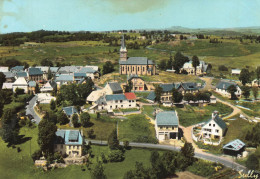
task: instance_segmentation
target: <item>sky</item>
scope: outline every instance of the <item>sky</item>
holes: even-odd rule
[[[99,31],[141,29],[162,29],[174,26],[180,26],[190,28],[221,28],[244,27],[260,26],[260,0],[0,0],[0,33],[19,32],[28,32],[42,29],[47,30],[76,31]]]

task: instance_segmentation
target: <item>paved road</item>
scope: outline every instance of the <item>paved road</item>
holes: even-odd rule
[[[238,171],[242,170],[247,171],[246,167],[243,166],[229,159],[219,156],[206,153],[201,153],[195,152],[195,157],[198,158],[214,162],[217,162],[222,164],[227,167],[234,169],[234,170]],[[176,146],[158,144],[142,143],[138,143],[130,142],[129,145],[133,147],[146,148],[150,148],[167,150],[176,151],[180,151],[181,148]],[[102,145],[107,145],[107,141],[91,140],[92,145],[93,144]],[[123,142],[120,142],[120,145],[123,145]]]
[[[36,124],[40,124],[38,123],[42,120],[41,119],[35,112],[34,109],[35,103],[36,105],[37,96],[34,96],[29,102],[29,103],[26,107],[26,115],[31,114],[34,118],[36,120]]]

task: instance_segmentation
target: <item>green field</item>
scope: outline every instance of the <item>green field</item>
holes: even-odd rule
[[[84,165],[83,167],[87,171],[82,171],[80,166],[71,166],[64,169],[59,169],[51,170],[47,172],[43,172],[43,171],[34,167],[33,162],[30,156],[34,151],[38,149],[37,138],[37,134],[38,130],[37,127],[33,129],[27,128],[21,128],[20,134],[32,139],[16,146],[21,148],[21,152],[17,152],[17,148],[8,148],[4,142],[0,138],[0,166],[1,178],[19,178],[23,179],[38,178],[48,178],[52,179],[59,178],[90,178],[90,171]],[[134,148],[125,152],[125,161],[117,163],[112,163],[104,164],[105,172],[108,178],[123,178],[124,173],[131,169],[134,169],[136,161],[144,163],[144,166],[149,167],[150,163],[149,159],[152,150],[146,149],[136,149]],[[92,149],[94,157],[90,159],[93,164],[97,163],[96,162],[96,157],[100,156],[102,151],[107,156],[109,151],[108,147],[92,146]],[[93,167],[92,163],[90,167]]]
[[[157,141],[155,137],[155,130],[153,125],[149,123],[149,119],[146,118],[145,115],[130,115],[126,118],[128,119],[120,120],[118,124],[119,128],[119,140],[123,141],[126,140],[136,142],[141,142],[154,143]]]

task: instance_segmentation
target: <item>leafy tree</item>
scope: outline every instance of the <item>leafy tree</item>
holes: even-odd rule
[[[254,98],[257,99],[258,95],[258,87],[254,86],[256,87],[252,87],[252,90]]]
[[[0,89],[2,89],[2,86],[3,84],[6,80],[5,76],[1,71],[0,73]]]
[[[246,86],[242,86],[241,90],[242,88],[242,94],[246,99],[249,98],[250,94],[250,87]]]
[[[20,66],[21,64],[21,62],[15,59],[9,59],[5,61],[5,65],[9,67],[10,68],[17,66]]]
[[[53,65],[52,61],[46,58],[44,59],[42,59],[40,63],[43,67],[44,66],[53,67]]]
[[[36,83],[35,92],[36,94],[40,92],[40,89],[38,83]]]
[[[123,140],[123,145],[125,149],[129,149],[130,148],[129,143],[129,141],[125,140],[124,142]]]
[[[1,122],[2,128],[2,133],[1,135],[3,140],[9,145],[13,145],[17,143],[18,139],[19,131],[18,120],[16,114],[16,112],[12,109],[6,109],[3,114]]]
[[[79,127],[80,123],[79,125],[79,119],[77,114],[73,114],[72,117],[72,123],[75,128],[78,127]]]
[[[174,57],[173,66],[176,71],[176,73],[179,73],[181,68],[183,67],[184,63],[188,62],[189,60],[189,58],[185,56],[180,52],[177,52]]]
[[[250,73],[248,69],[242,69],[240,74],[239,79],[242,83],[244,86],[245,84],[250,82],[250,77],[251,77]]]
[[[104,173],[104,169],[103,164],[99,161],[95,166],[91,174],[93,175],[91,177],[94,179],[106,179],[107,178],[105,174]]]
[[[166,177],[175,173],[176,167],[177,162],[176,159],[175,153],[171,151],[166,151],[168,152],[164,152],[163,156],[162,154],[162,158],[161,160],[163,164],[164,168],[164,173],[165,177]]]
[[[189,102],[192,101],[196,101],[193,99],[195,99],[194,95],[191,93],[185,93],[184,96],[184,100]]]
[[[48,120],[50,119],[42,119],[39,124],[38,127],[39,132],[38,133],[38,143],[42,152],[46,153],[44,154],[49,154],[53,153],[53,146],[56,134],[55,136],[55,134],[57,130],[57,126],[52,122]]]
[[[172,69],[173,67],[173,59],[171,54],[170,57],[170,58],[167,62],[166,69]]]
[[[159,69],[164,70],[168,69],[167,68],[166,64],[166,60],[164,59],[163,61],[162,59],[158,65]]]
[[[155,96],[155,102],[161,103],[161,96],[163,92],[163,90],[161,86],[157,85],[155,88],[155,92],[154,90]]]
[[[184,146],[181,149],[181,153],[185,158],[185,160],[183,162],[185,163],[186,167],[190,166],[195,161],[194,154],[195,156],[194,149],[191,143],[185,142]]]
[[[88,77],[84,80],[86,80],[86,83],[80,84],[79,84],[77,89],[77,93],[79,96],[79,98],[83,98],[86,99],[93,90],[94,86],[94,84],[91,78]]]
[[[93,139],[95,138],[94,130],[92,129],[91,129],[87,131],[87,134],[88,138]]]
[[[47,78],[48,80],[52,79],[52,74],[50,69],[48,69],[48,76]]]
[[[125,87],[125,92],[131,92],[132,88],[133,88],[133,84],[131,80],[128,80],[128,82],[126,86]]]
[[[24,94],[24,89],[18,88],[16,88],[15,91],[16,94],[19,95]]]
[[[232,86],[229,86],[227,90],[231,95],[231,99],[233,100],[237,99],[236,95],[235,94],[237,91],[237,89],[235,85],[230,85]]]
[[[135,169],[133,170],[131,170],[126,173],[125,172],[124,179],[128,179],[137,178],[147,179],[151,178],[149,169],[145,168],[143,165],[143,163],[137,162],[136,161]]]
[[[219,71],[228,71],[228,69],[225,65],[221,65],[218,67]]]
[[[115,128],[109,136],[108,141],[108,145],[110,149],[118,149],[119,145],[119,141],[117,137],[117,132]]]
[[[247,131],[245,138],[249,146],[253,146],[255,147],[259,145],[260,141],[260,123],[257,123],[257,125],[256,123],[252,129]]]
[[[192,59],[192,64],[195,69],[195,76],[197,71],[197,66],[201,65],[200,64],[199,58],[197,56],[193,56]]]
[[[158,151],[152,151],[150,158],[150,161],[153,167],[153,169],[156,164],[156,162],[157,164],[160,159],[160,153],[159,155]]]
[[[252,155],[249,155],[248,159],[246,161],[246,165],[248,169],[253,170],[258,170],[259,168],[259,161],[256,155],[254,154],[250,154]]]
[[[183,97],[182,93],[177,90],[178,89],[173,88],[172,93],[172,99],[173,103],[180,103],[182,101]]]
[[[70,121],[67,116],[63,111],[60,111],[57,118],[58,122],[62,125],[68,124]]]
[[[103,66],[103,75],[110,73],[114,71],[114,66],[111,61],[106,61],[104,65]]]
[[[52,99],[50,103],[50,108],[53,112],[56,108],[56,104],[54,100]]]
[[[43,156],[42,154],[42,151],[40,149],[38,150],[37,150],[33,153],[31,157],[32,157],[33,161],[41,159],[39,158]]]
[[[80,116],[80,120],[83,127],[87,127],[90,123],[90,117],[89,113],[85,112],[83,113],[81,113]]]
[[[110,162],[120,162],[124,160],[125,158],[124,153],[120,150],[114,150],[110,151],[110,153],[108,157]]]

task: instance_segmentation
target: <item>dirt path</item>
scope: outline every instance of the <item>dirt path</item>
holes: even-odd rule
[[[206,84],[204,88],[206,90],[211,90],[212,88],[212,84],[211,86],[213,78],[211,77],[201,77],[200,79],[204,81],[205,81]]]

